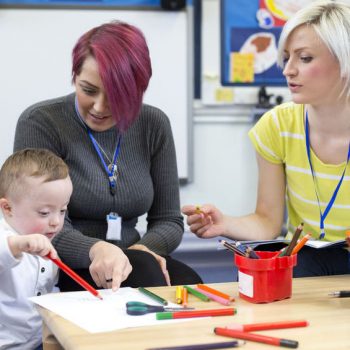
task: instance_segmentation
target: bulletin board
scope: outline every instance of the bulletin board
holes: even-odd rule
[[[286,83],[281,69],[276,65],[277,57],[277,46],[282,28],[287,19],[302,7],[314,0],[221,0],[220,8],[221,24],[221,83],[225,86],[236,86],[245,85],[254,86],[267,85],[284,86]]]

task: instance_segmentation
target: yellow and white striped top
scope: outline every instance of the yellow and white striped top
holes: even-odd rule
[[[288,213],[288,231],[293,232],[300,223],[304,221],[304,232],[312,233],[313,237],[318,238],[320,231],[320,213],[312,176],[308,160],[305,141],[304,112],[304,106],[288,102],[274,108],[265,114],[249,132],[249,136],[257,152],[267,161],[277,164],[283,164],[285,168],[287,186],[286,191],[286,198]],[[350,164],[346,170],[344,178],[335,201],[325,220],[325,240],[332,241],[345,238],[345,232],[350,226]],[[347,161],[337,165],[323,163],[311,149],[311,159],[316,179],[316,184],[320,202],[320,206],[323,213],[328,204],[339,181]]]

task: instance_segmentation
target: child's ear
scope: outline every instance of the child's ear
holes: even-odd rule
[[[6,198],[0,198],[0,207],[4,216],[11,216],[12,214],[12,210],[11,206],[9,202]]]

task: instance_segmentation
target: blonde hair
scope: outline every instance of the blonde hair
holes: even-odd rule
[[[278,56],[277,61],[279,66],[283,68],[284,54],[285,45],[291,33],[298,27],[302,25],[307,25],[312,27],[337,60],[338,60],[340,68],[340,75],[345,83],[343,92],[349,99],[350,95],[350,5],[345,3],[328,0],[323,0],[319,1],[315,1],[298,11],[295,15],[290,18],[284,26],[279,40],[278,49]]]
[[[25,177],[44,177],[44,182],[48,182],[67,178],[69,174],[68,166],[66,164],[62,159],[50,151],[45,149],[32,149],[28,148],[14,153],[5,161],[0,170],[0,199],[9,195],[17,195],[25,192]]]

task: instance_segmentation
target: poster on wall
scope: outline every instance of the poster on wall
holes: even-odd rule
[[[277,66],[277,48],[278,42],[283,25],[294,13],[314,0],[221,0],[221,81],[222,85],[230,86],[249,85],[268,85],[285,86],[285,80],[281,68]]]

